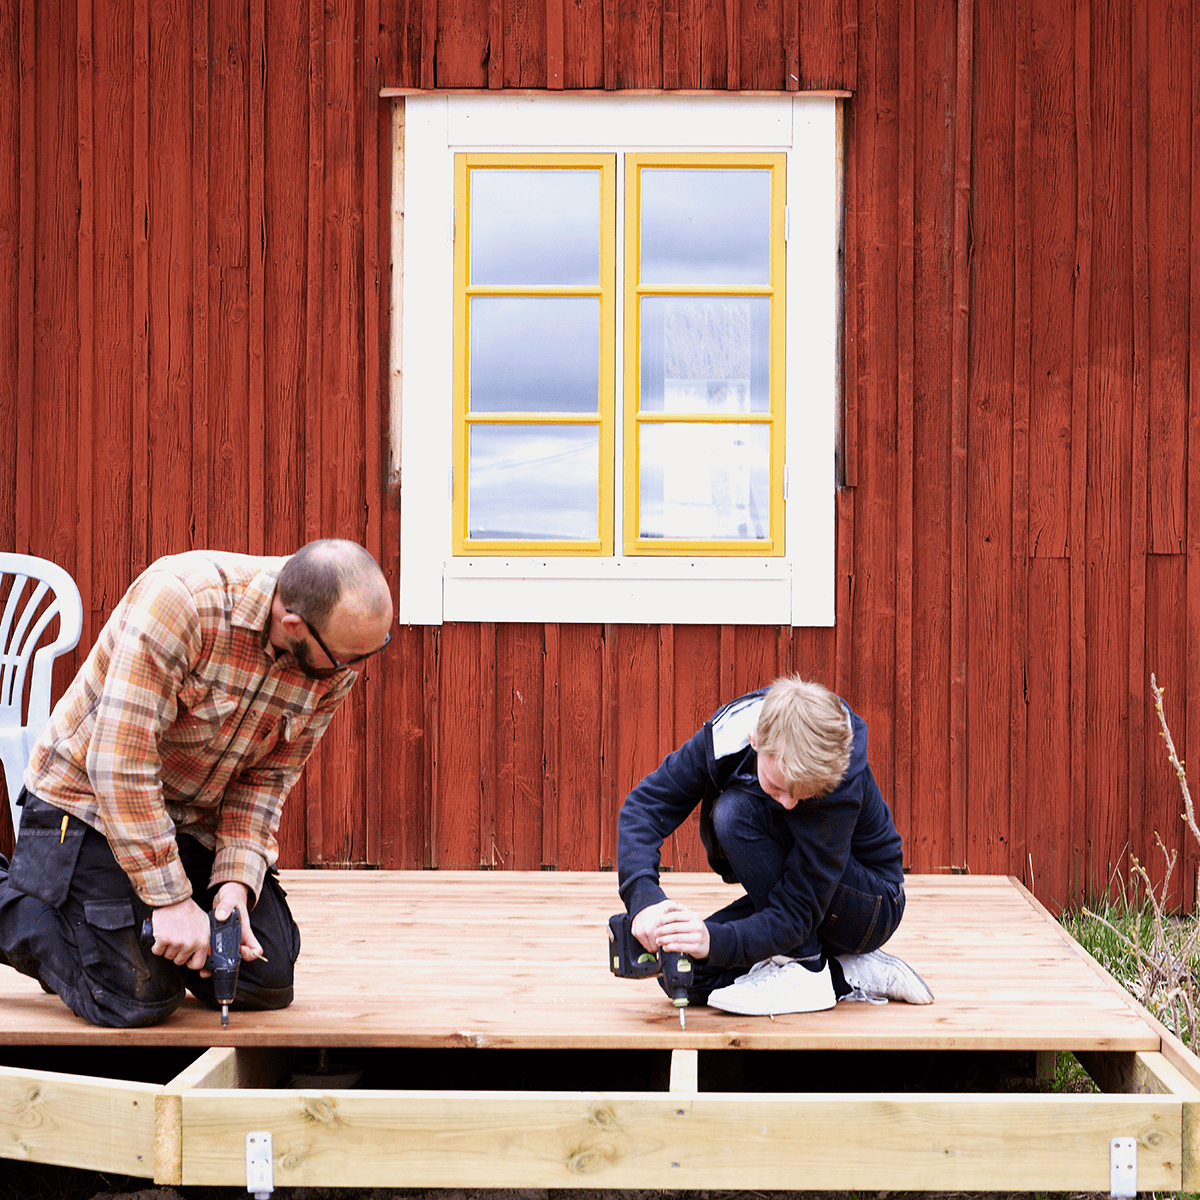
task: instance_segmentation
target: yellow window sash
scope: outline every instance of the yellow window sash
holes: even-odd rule
[[[453,497],[452,501],[453,543],[455,556],[612,556],[614,540],[613,511],[615,436],[615,301],[616,155],[540,154],[455,154]],[[599,403],[595,413],[469,412],[469,301],[478,296],[595,296],[599,298]],[[470,282],[470,173],[474,168],[506,168],[519,169],[599,170],[600,180],[599,285],[477,285]],[[519,539],[482,539],[469,537],[469,428],[479,425],[593,425],[598,427],[598,538],[577,540]]]
[[[636,154],[625,155],[624,408],[624,553],[637,555],[783,556],[784,354],[785,337],[784,284],[785,256],[784,227],[786,154]],[[770,230],[770,283],[766,285],[729,285],[643,286],[640,281],[641,168],[665,166],[683,168],[769,169],[771,173]],[[767,297],[770,302],[770,400],[768,413],[665,413],[640,410],[640,299],[645,296],[697,296]],[[640,429],[646,424],[765,424],[770,427],[769,472],[769,536],[761,539],[716,539],[694,540],[640,537]]]

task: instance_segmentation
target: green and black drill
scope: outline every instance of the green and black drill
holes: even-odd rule
[[[651,954],[632,934],[632,918],[626,912],[611,916],[608,923],[609,951],[609,962],[612,973],[620,978],[641,979],[662,975],[664,988],[678,1011],[681,1028],[686,1030],[685,1010],[689,1003],[687,989],[693,978],[691,958],[685,953],[660,950]]]

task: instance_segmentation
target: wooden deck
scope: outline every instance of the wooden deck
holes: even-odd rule
[[[909,880],[906,917],[888,948],[914,965],[937,997],[933,1006],[842,1004],[830,1011],[769,1019],[737,1017],[707,1007],[688,1010],[686,1033],[656,982],[616,980],[606,966],[606,917],[620,908],[612,873],[388,872],[285,872],[284,883],[303,935],[293,1006],[279,1013],[233,1013],[225,1034],[216,1015],[189,997],[180,1012],[160,1027],[128,1031],[99,1030],[72,1016],[59,1001],[11,970],[0,970],[0,1044],[123,1043],[182,1046],[614,1048],[926,1049],[1157,1050],[1160,1040],[1126,994],[1103,977],[1023,889],[1004,877],[916,877]],[[670,877],[671,895],[703,912],[713,911],[737,893],[710,874]]]
[[[190,998],[169,1022],[148,1030],[102,1030],[85,1024],[27,979],[0,969],[0,1065],[33,1048],[77,1047],[79,1058],[128,1047],[194,1048],[196,1060],[166,1086],[33,1070],[26,1058],[0,1069],[0,1154],[151,1175],[161,1182],[244,1185],[246,1131],[274,1130],[277,1185],[724,1187],[899,1187],[1108,1190],[1108,1145],[1115,1135],[1138,1139],[1141,1188],[1175,1189],[1199,1182],[1200,1141],[1191,1118],[1200,1103],[1200,1063],[1106,976],[1016,881],[1001,877],[912,877],[905,920],[888,948],[912,963],[936,994],[932,1006],[841,1004],[827,1012],[744,1019],[710,1009],[689,1009],[686,1032],[656,983],[615,980],[606,967],[606,920],[618,905],[613,874],[308,872],[283,875],[304,938],[293,1007],[275,1014],[232,1013],[229,1029]],[[1076,1052],[1108,1089],[1154,1095],[813,1094],[793,1077],[772,1094],[705,1093],[695,1051]],[[299,1050],[329,1050],[670,1051],[670,1090],[613,1096],[581,1077],[566,1090],[530,1091],[493,1082],[518,1055],[454,1057],[456,1083],[411,1085],[399,1056],[395,1089],[294,1091],[282,1086]],[[671,895],[707,913],[734,894],[710,874],[670,876]]]

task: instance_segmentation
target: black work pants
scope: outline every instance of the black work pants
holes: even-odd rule
[[[73,1012],[98,1026],[129,1027],[157,1024],[174,1012],[188,989],[207,1006],[217,1008],[212,979],[153,954],[139,936],[143,921],[153,910],[136,895],[129,879],[118,864],[106,839],[97,831],[27,792],[20,831],[9,872],[0,871],[0,956],[59,995]],[[234,1009],[274,1009],[286,1007],[293,999],[293,966],[300,950],[300,935],[276,875],[269,873],[252,912],[251,925],[267,959],[241,963]],[[208,885],[215,854],[186,834],[176,841],[197,905],[209,912],[217,890]]]

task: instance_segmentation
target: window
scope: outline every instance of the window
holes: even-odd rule
[[[453,494],[456,554],[611,554],[613,485],[615,160],[612,156],[554,155],[534,156],[456,155],[455,213],[467,218],[455,231],[455,473],[465,483]]]
[[[397,216],[394,226],[394,428],[401,445],[401,617],[407,621],[508,620],[832,624],[833,615],[833,515],[836,424],[839,199],[837,102],[827,97],[419,96],[397,106]]]
[[[784,155],[626,155],[625,546],[626,554],[782,554],[782,422],[783,302],[778,285],[783,273]]]

